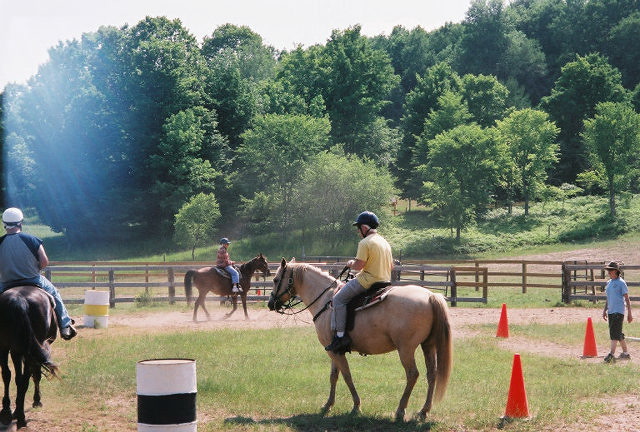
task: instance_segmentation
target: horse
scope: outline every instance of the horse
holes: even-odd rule
[[[269,264],[266,258],[261,253],[251,260],[243,264],[239,267],[240,279],[240,284],[243,291],[239,293],[232,292],[232,286],[231,279],[220,275],[215,267],[206,267],[195,270],[190,270],[186,272],[184,279],[185,294],[189,303],[192,297],[192,281],[198,290],[199,294],[194,306],[193,321],[197,322],[197,313],[198,307],[202,307],[209,321],[210,316],[205,306],[205,298],[207,293],[211,291],[220,296],[231,296],[233,307],[231,311],[224,316],[225,319],[230,317],[237,309],[237,298],[240,294],[245,315],[245,319],[249,319],[246,304],[246,296],[249,291],[252,276],[258,270],[262,272],[265,277],[270,275]]]
[[[56,378],[58,369],[51,359],[50,344],[55,340],[58,327],[51,296],[41,289],[31,286],[19,286],[7,290],[0,294],[0,364],[4,386],[4,393],[0,415],[0,422],[5,425],[9,424],[15,417],[18,428],[26,427],[26,421],[24,409],[25,396],[28,389],[30,377],[33,377],[35,390],[34,394],[33,407],[42,406],[40,392],[40,380],[43,372]],[[9,394],[9,388],[11,380],[11,371],[9,367],[9,353],[13,362],[17,390],[15,412],[11,414],[11,402]]]
[[[349,333],[352,339],[351,349],[365,355],[380,354],[397,350],[406,374],[406,385],[395,414],[396,420],[403,421],[410,396],[419,375],[414,356],[419,344],[422,348],[426,362],[428,390],[425,403],[417,417],[423,421],[431,408],[435,389],[435,401],[441,400],[446,391],[452,368],[453,351],[448,307],[444,297],[425,288],[414,285],[392,287],[384,300],[373,306],[357,312],[354,327]],[[294,314],[307,309],[312,315],[319,341],[324,347],[330,343],[333,336],[330,307],[333,294],[340,285],[340,281],[329,274],[309,264],[301,263],[288,263],[283,259],[273,281],[274,285],[268,304],[269,309],[283,313],[302,301],[306,307]],[[336,385],[340,372],[350,392],[353,402],[352,414],[360,412],[360,400],[352,379],[346,355],[327,351],[331,361],[329,398],[320,411],[324,415],[334,406]]]

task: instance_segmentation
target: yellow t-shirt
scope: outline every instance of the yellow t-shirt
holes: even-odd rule
[[[370,288],[373,283],[378,282],[391,280],[391,272],[393,265],[393,261],[391,248],[387,241],[380,235],[376,233],[364,238],[359,242],[356,257],[356,259],[366,262],[363,268],[356,276],[358,282],[366,289]]]

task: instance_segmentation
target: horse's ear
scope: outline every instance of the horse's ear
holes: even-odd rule
[[[285,267],[286,265],[286,261],[284,257],[283,256],[281,263],[281,267]]]
[[[290,259],[290,263],[295,263],[296,261],[295,257],[292,257],[291,261]]]

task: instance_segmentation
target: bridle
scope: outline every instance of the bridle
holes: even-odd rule
[[[276,295],[273,300],[274,300],[282,306],[275,311],[281,314],[288,315],[295,315],[305,311],[308,309],[327,293],[332,287],[336,286],[339,279],[335,278],[332,283],[328,286],[311,302],[303,308],[294,312],[285,313],[285,310],[290,310],[301,303],[303,302],[298,299],[293,289],[293,269],[287,280],[287,288],[281,294],[280,290],[286,274],[287,266],[285,265],[282,270],[282,275],[274,292]],[[314,323],[323,312],[327,310],[331,301],[330,299],[317,314],[313,318]],[[286,302],[281,302],[281,298],[286,294],[289,294],[289,298]]]

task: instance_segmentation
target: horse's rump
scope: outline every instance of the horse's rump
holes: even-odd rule
[[[9,289],[0,294],[0,325],[2,338],[2,348],[24,355],[27,363],[32,363],[44,368],[48,372],[55,375],[57,368],[50,358],[49,342],[56,339],[57,326],[53,304],[50,295],[41,289],[33,286],[22,286]]]

